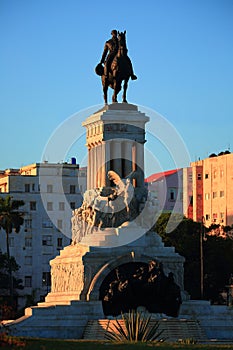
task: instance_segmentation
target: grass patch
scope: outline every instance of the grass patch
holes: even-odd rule
[[[95,341],[73,340],[44,339],[24,339],[26,344],[23,348],[8,346],[4,347],[4,350],[16,349],[21,350],[86,350],[133,350],[137,349],[144,350],[149,350],[152,348],[163,350],[172,350],[177,349],[186,350],[211,350],[209,349],[218,350],[232,350],[232,345],[227,345],[207,344],[203,345],[199,344],[185,344],[173,343],[175,344],[164,343],[160,344],[151,342],[145,343],[136,342],[138,343],[115,343],[104,341]]]

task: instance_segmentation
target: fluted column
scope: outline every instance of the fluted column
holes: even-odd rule
[[[122,177],[122,173],[121,154],[121,141],[119,140],[113,140],[111,144],[111,150],[113,169],[110,169],[116,172],[120,177]]]
[[[124,169],[122,169],[123,171],[123,177],[125,177],[131,173],[132,171],[132,148],[133,144],[132,141],[128,140],[126,142],[125,140],[122,146],[123,146],[123,150],[122,154],[124,161]]]
[[[102,149],[101,144],[98,144],[96,147],[96,167],[97,165],[96,171],[97,183],[97,187],[101,187],[102,185]]]
[[[87,173],[87,189],[90,189],[91,183],[90,184],[91,172],[91,165],[90,156],[91,150],[90,145],[87,145],[88,149],[88,158]]]
[[[105,156],[106,152],[105,151],[105,142],[102,142],[100,146],[101,160],[100,177],[100,187],[102,187],[106,186],[106,172],[105,165],[106,161]]]
[[[144,144],[138,143],[136,145],[136,155],[137,169],[140,169],[142,171],[143,175],[143,176],[139,177],[140,179],[140,183],[137,184],[137,186],[143,186],[144,183]]]
[[[110,169],[111,153],[111,141],[106,141],[102,144],[104,144],[105,154],[105,162],[104,166],[105,170],[105,178],[106,186],[109,186],[110,184],[110,182],[107,177],[107,174]]]
[[[90,154],[90,188],[91,190],[94,186],[94,167],[95,163],[94,158],[94,147],[95,146],[91,145]]]

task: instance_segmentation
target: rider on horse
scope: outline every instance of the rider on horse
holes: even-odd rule
[[[106,41],[104,49],[100,63],[105,65],[104,66],[104,75],[107,80],[109,77],[109,73],[111,69],[111,65],[114,59],[118,52],[119,46],[117,34],[117,30],[112,30],[111,32],[112,38],[107,41]],[[132,63],[129,57],[127,56],[126,56],[130,70],[130,76],[132,80],[136,80],[138,78],[134,75]]]

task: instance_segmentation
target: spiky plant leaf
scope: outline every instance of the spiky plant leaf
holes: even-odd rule
[[[158,330],[159,326],[159,322],[155,322],[154,324],[151,324],[151,315],[145,315],[140,312],[136,312],[133,310],[126,314],[122,314],[122,318],[123,324],[121,324],[116,318],[116,322],[113,329],[110,325],[106,331],[105,337],[109,340],[119,342],[135,342],[139,341],[141,342],[154,341],[156,340],[161,341],[164,339],[159,339],[163,332]]]

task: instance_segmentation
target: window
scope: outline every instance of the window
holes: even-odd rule
[[[34,193],[35,189],[35,184],[33,182],[32,186],[32,190]]]
[[[175,199],[175,195],[174,191],[171,191],[170,194],[170,200],[174,200]]]
[[[32,247],[32,238],[30,237],[25,237],[25,247]]]
[[[57,238],[57,247],[62,247],[62,238]]]
[[[51,246],[52,244],[52,236],[50,235],[43,235],[42,238],[42,245],[45,246]]]
[[[63,202],[59,202],[59,209],[60,211],[64,211],[65,209],[65,203]]]
[[[220,212],[220,218],[222,223],[224,223],[224,221],[225,217],[224,212]]]
[[[224,191],[220,191],[220,197],[224,197]]]
[[[31,211],[35,211],[36,209],[36,203],[37,202],[34,201],[30,202],[30,209]]]
[[[216,198],[217,196],[217,192],[215,192],[217,191],[213,192],[213,198]]]
[[[75,202],[70,202],[70,208],[74,210],[76,205],[75,206]]]
[[[51,254],[42,254],[42,263],[48,265],[49,265],[49,263],[51,259]]]
[[[49,184],[47,186],[47,193],[52,193],[53,191],[53,185]]]
[[[42,222],[42,228],[53,228],[53,226],[52,222],[48,219],[46,220],[45,218]]]
[[[25,276],[24,281],[24,286],[27,287],[31,287],[32,285],[32,277],[30,276]]]
[[[213,222],[216,222],[217,218],[217,213],[213,213]]]
[[[53,209],[53,202],[47,202],[47,209],[48,211],[52,211]]]
[[[210,198],[210,193],[205,193],[205,200],[209,200]]]
[[[197,180],[201,180],[202,178],[202,176],[199,172],[197,175]]]
[[[75,194],[75,185],[70,185],[70,194]]]
[[[32,219],[25,219],[24,221],[24,225],[25,229],[31,229],[32,227]]]
[[[57,227],[60,231],[62,229],[63,223],[61,219],[60,219],[58,220],[57,221]]]
[[[10,247],[14,247],[14,237],[9,237],[9,245]]]
[[[32,265],[32,256],[25,256],[25,265]]]
[[[51,276],[50,272],[43,272],[42,275],[42,286],[51,286]]]
[[[207,172],[205,175],[205,179],[208,179],[209,178],[209,174]]]
[[[176,195],[176,190],[174,188],[170,188],[169,191],[169,200],[171,201],[175,201]]]
[[[208,214],[205,215],[206,220],[210,220],[210,215]]]
[[[25,192],[30,192],[30,184],[25,184]]]

